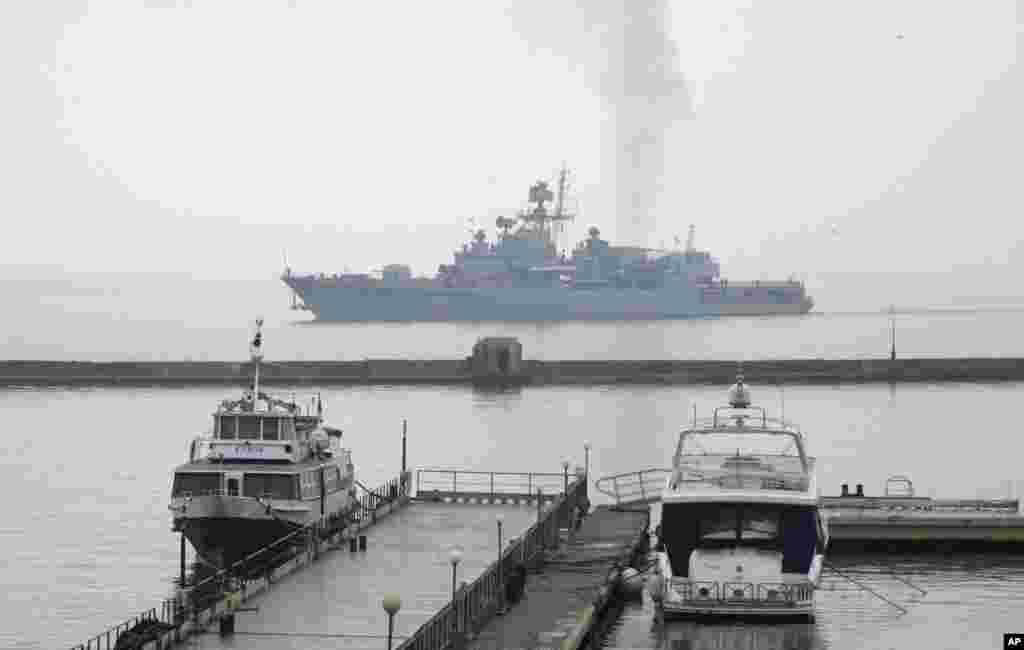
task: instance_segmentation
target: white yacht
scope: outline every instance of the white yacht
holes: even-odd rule
[[[716,408],[711,419],[698,421],[680,434],[671,473],[662,495],[662,515],[658,544],[658,561],[650,588],[661,613],[667,618],[687,616],[793,617],[813,620],[813,596],[818,585],[829,539],[827,520],[819,505],[813,459],[807,455],[803,433],[786,421],[769,419],[763,408],[751,406],[749,393],[741,374],[730,392],[729,406]]]
[[[319,522],[326,528],[333,528],[350,514],[357,504],[351,451],[341,446],[342,431],[324,425],[323,408],[318,395],[304,411],[298,403],[275,398],[259,391],[262,334],[259,320],[251,351],[255,372],[252,388],[237,400],[224,400],[213,414],[213,426],[210,435],[198,437],[191,442],[188,462],[175,468],[170,507],[173,514],[173,531],[181,531],[204,560],[218,567],[229,565],[304,526]]]

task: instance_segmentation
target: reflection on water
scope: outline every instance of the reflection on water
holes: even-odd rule
[[[739,625],[719,624],[709,625],[692,622],[672,622],[659,626],[657,631],[659,647],[669,650],[809,650],[823,647],[815,627],[809,624],[789,625]]]
[[[1020,612],[1024,610],[1024,556],[1017,554],[960,555],[948,556],[899,555],[875,556],[832,555],[831,563],[907,610],[905,614],[836,574],[827,570],[815,599],[816,620],[814,624],[707,623],[684,621],[657,622],[653,603],[645,592],[643,601],[627,604],[618,620],[611,625],[601,645],[603,649],[702,650],[800,650],[919,647],[956,649],[1001,647],[1002,633],[1020,628]]]

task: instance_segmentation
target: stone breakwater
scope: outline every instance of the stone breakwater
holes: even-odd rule
[[[524,385],[651,384],[732,384],[740,367],[748,384],[826,384],[872,382],[1024,381],[1024,358],[913,358],[909,359],[831,359],[747,361],[667,361],[523,361],[510,373],[475,371],[472,359],[428,360],[300,361],[264,362],[261,367],[262,385],[370,385],[508,383]],[[148,386],[180,386],[205,384],[244,385],[249,382],[253,372],[252,363],[171,361],[165,362],[81,362],[0,360],[0,386],[78,386],[103,385]]]

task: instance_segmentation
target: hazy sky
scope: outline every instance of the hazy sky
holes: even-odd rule
[[[723,0],[587,0],[584,10],[565,0],[459,0],[355,3],[320,0],[29,2],[0,3],[0,68],[5,87],[0,133],[1,209],[6,228],[0,265],[62,265],[73,270],[191,270],[202,277],[277,274],[284,248],[295,269],[335,271],[406,262],[429,274],[463,241],[470,215],[488,223],[523,206],[529,184],[567,162],[575,174],[580,217],[570,230],[573,243],[594,223],[611,238],[656,245],[696,223],[698,245],[712,249],[730,277],[761,277],[857,270],[939,270],[990,266],[993,277],[1020,276],[996,265],[1024,265],[1020,160],[1024,86],[1017,56],[1024,3],[1011,0],[927,0],[730,2]],[[626,160],[622,144],[640,133],[647,149]],[[637,167],[658,169],[658,180]]]

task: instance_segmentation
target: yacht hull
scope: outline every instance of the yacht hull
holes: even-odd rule
[[[657,599],[662,616],[667,619],[693,619],[714,618],[792,620],[814,620],[814,593],[816,586],[809,576],[806,582],[789,582],[793,578],[788,576],[785,582],[727,582],[699,581],[680,578],[670,578],[664,583]]]

